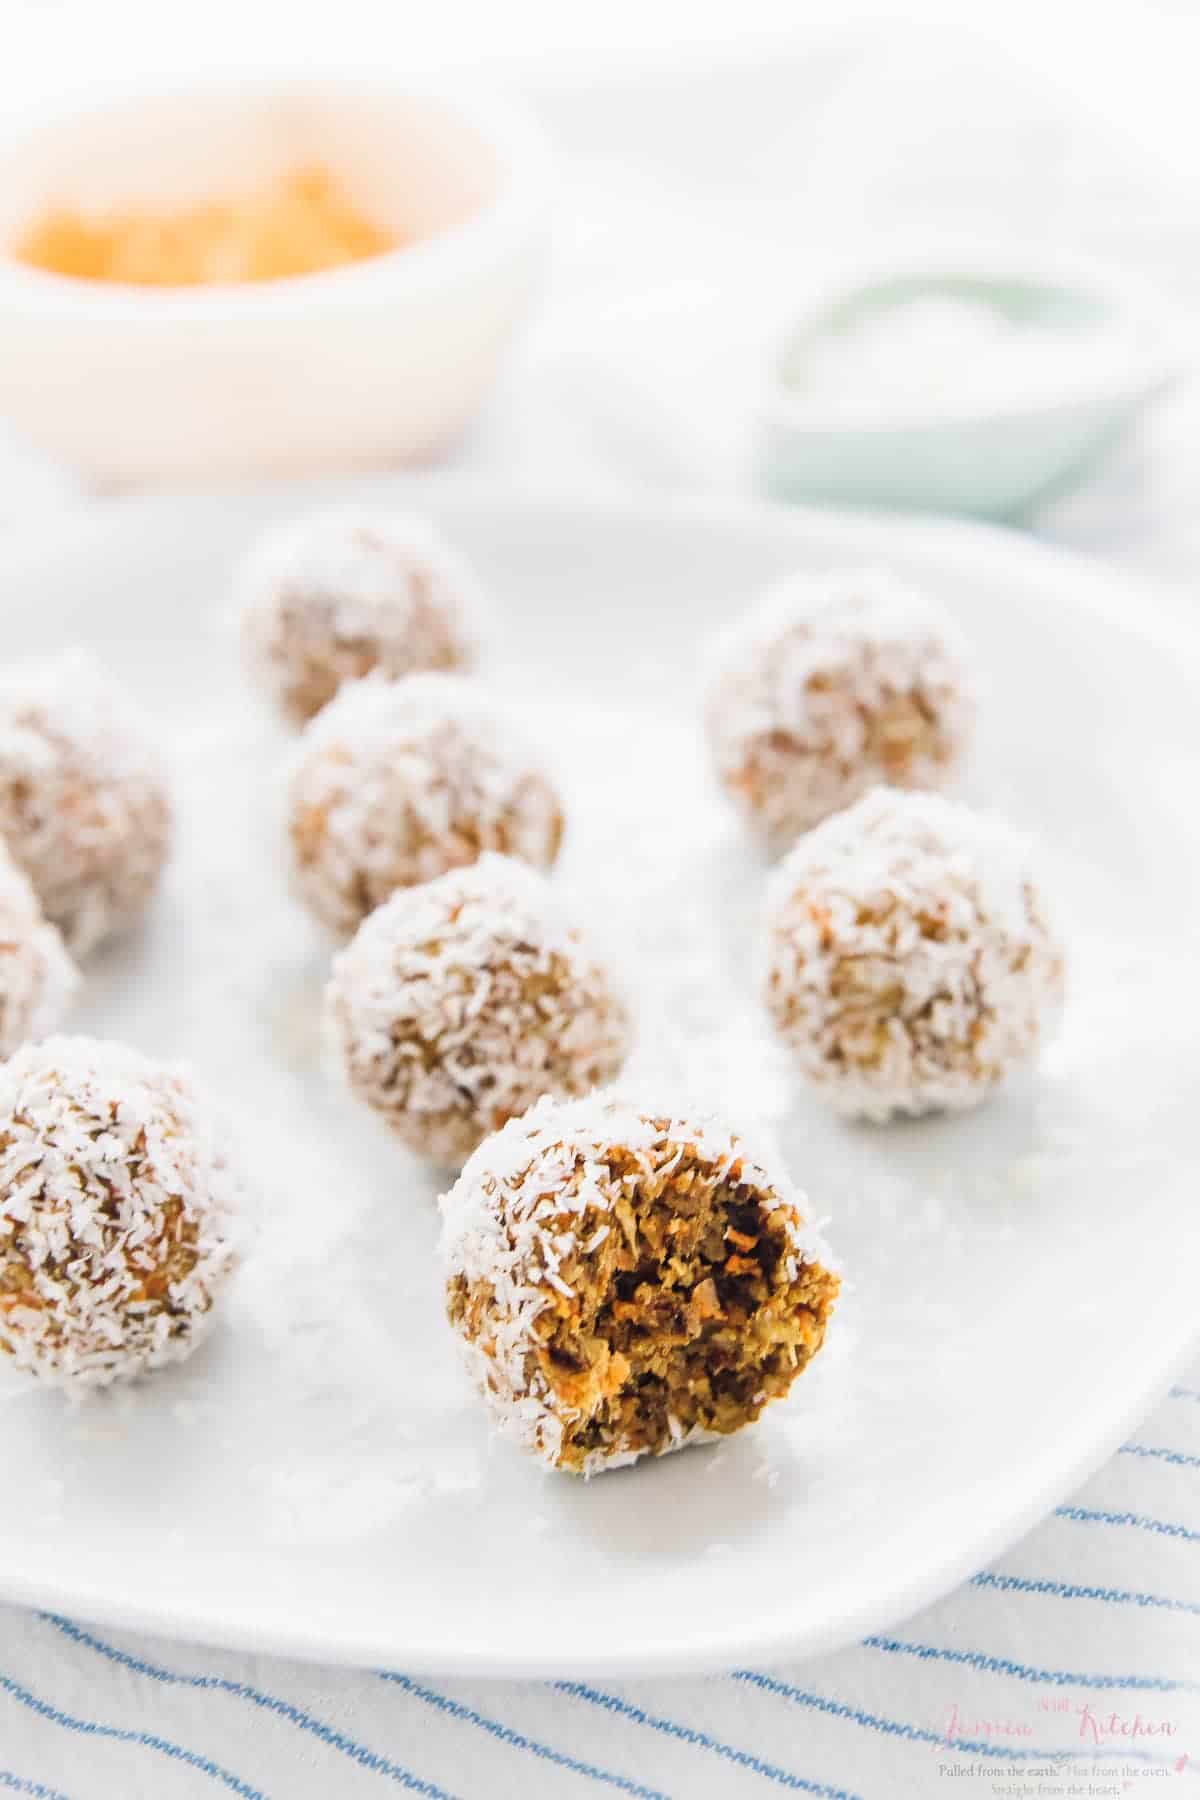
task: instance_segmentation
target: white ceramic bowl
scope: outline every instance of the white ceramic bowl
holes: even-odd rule
[[[530,295],[544,245],[548,166],[539,133],[524,118],[499,104],[386,82],[207,82],[178,91],[118,95],[29,124],[0,146],[0,248],[46,205],[171,207],[238,191],[306,162],[327,166],[373,218],[419,240],[408,248],[316,275],[264,283],[168,290],[79,281],[0,259],[0,410],[25,437],[105,485],[316,470],[352,463],[429,457],[454,439],[476,409]]]
[[[772,359],[758,434],[758,484],[775,499],[960,514],[1005,521],[1022,519],[1035,505],[1068,491],[1087,477],[1147,405],[1168,388],[1181,368],[1178,329],[1163,302],[1129,277],[1076,259],[1033,266],[1019,254],[952,248],[844,276],[791,322]],[[930,401],[927,411],[854,418],[825,413],[805,399],[802,377],[806,357],[867,314],[929,297],[981,304],[1003,317],[1069,333],[1078,326],[1103,328],[1098,350],[1082,367],[1069,353],[1036,393],[1029,388],[986,405]]]

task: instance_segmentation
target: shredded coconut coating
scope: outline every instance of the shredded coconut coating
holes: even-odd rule
[[[406,515],[334,508],[283,523],[266,533],[243,563],[237,582],[245,657],[254,678],[288,720],[301,725],[328,703],[343,684],[377,670],[393,678],[424,670],[466,670],[476,663],[483,603],[476,577],[463,558],[441,539],[426,520]]]
[[[78,957],[139,918],[157,886],[171,841],[172,807],[162,763],[151,734],[132,702],[88,658],[72,653],[42,664],[14,668],[0,676],[0,836],[31,882],[46,917],[59,928],[70,950]]]
[[[513,856],[541,870],[554,864],[564,825],[556,791],[521,736],[502,711],[465,678],[423,673],[394,683],[376,675],[346,686],[302,733],[289,783],[288,820],[296,889],[318,919],[344,937],[397,889],[413,886],[472,863],[487,850]]]
[[[24,1048],[0,1068],[0,1348],[30,1373],[60,1387],[102,1386],[187,1357],[210,1322],[212,1308],[234,1265],[229,1232],[238,1194],[224,1154],[186,1073],[163,1067],[116,1043],[62,1037]]]
[[[773,854],[787,849],[801,834],[879,784],[937,790],[954,775],[964,756],[973,723],[974,706],[964,650],[954,623],[932,600],[879,570],[796,575],[772,587],[754,609],[727,629],[712,646],[704,709],[710,746],[720,782]]]
[[[8,1057],[27,1040],[44,1037],[59,1027],[79,987],[79,975],[57,929],[46,921],[29,881],[0,844],[0,1057]]]
[[[483,1139],[547,1094],[566,1098],[587,1093],[616,1076],[629,1048],[629,1017],[605,969],[566,919],[543,876],[512,860],[487,853],[478,863],[416,888],[399,892],[369,916],[335,963],[324,1002],[327,1043],[352,1092],[374,1109],[407,1147],[440,1166],[456,1169]]]
[[[624,1291],[618,1268],[635,1266],[648,1254],[645,1209],[657,1200],[726,1182],[747,1200],[757,1234],[774,1233],[781,1250],[774,1283],[799,1319],[802,1349],[788,1351],[789,1369],[768,1393],[752,1371],[753,1401],[730,1429],[750,1421],[770,1397],[780,1394],[820,1346],[839,1283],[824,1243],[802,1220],[803,1198],[783,1176],[770,1176],[735,1135],[715,1119],[654,1113],[611,1091],[564,1103],[547,1097],[478,1148],[441,1204],[448,1307],[472,1381],[484,1397],[496,1429],[551,1468],[589,1475],[722,1434],[669,1417],[659,1438],[647,1442],[636,1428],[640,1381],[611,1345],[586,1336],[601,1308]],[[627,1402],[635,1428],[581,1455],[572,1445],[582,1426],[614,1400]],[[684,1295],[687,1322],[678,1341],[702,1345],[706,1324],[721,1315],[711,1279]],[[742,1323],[749,1355],[756,1321],[752,1315]],[[563,1332],[574,1355],[565,1366],[560,1347]],[[590,1303],[590,1327],[580,1319],[585,1299]]]
[[[1063,953],[1046,919],[1028,842],[1004,823],[938,796],[879,789],[805,836],[774,873],[767,898],[767,1004],[803,1075],[840,1111],[873,1119],[972,1106],[1036,1051],[1060,1013],[1064,976]]]

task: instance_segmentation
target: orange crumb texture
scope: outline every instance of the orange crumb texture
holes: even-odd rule
[[[17,260],[53,273],[85,280],[149,286],[188,286],[266,281],[315,273],[395,250],[399,240],[363,216],[328,170],[316,165],[296,169],[260,193],[213,201],[173,213],[128,210],[88,216],[69,210],[52,210],[34,222],[13,249]]]

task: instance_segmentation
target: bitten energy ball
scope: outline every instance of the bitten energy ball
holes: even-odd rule
[[[204,1110],[186,1077],[115,1043],[60,1036],[23,1049],[0,1068],[0,1348],[35,1376],[62,1386],[101,1386],[186,1357],[195,1346],[233,1267],[229,1230],[236,1197],[234,1183]]]
[[[739,1140],[713,1121],[675,1119],[602,1094],[563,1104],[547,1099],[480,1146],[443,1202],[448,1314],[465,1347],[469,1366],[499,1428],[551,1467],[586,1475],[741,1428],[782,1395],[821,1346],[839,1284],[818,1241],[803,1231],[798,1194],[753,1162]]]
[[[933,790],[948,782],[962,758],[971,728],[973,708],[961,645],[952,621],[929,599],[880,571],[795,575],[772,588],[754,610],[727,630],[713,646],[706,701],[707,730],[719,780],[772,853],[785,850],[805,831],[879,784]]]
[[[349,947],[336,960],[326,996],[326,1029],[331,1049],[350,1086],[413,1151],[445,1167],[458,1167],[483,1139],[547,1094],[565,1098],[584,1094],[614,1078],[624,1061],[629,1039],[628,1017],[605,969],[589,952],[542,877],[510,859],[487,855],[476,864],[392,897],[363,923]]]
[[[467,564],[421,518],[335,509],[289,522],[266,534],[244,564],[238,580],[245,654],[253,675],[282,712],[295,723],[302,723],[321,709],[345,683],[377,670],[393,678],[420,671],[466,669],[476,661],[481,607],[478,584]]]
[[[71,951],[79,956],[137,920],[156,889],[169,847],[173,812],[161,762],[154,740],[131,701],[84,657],[71,655],[38,665],[12,669],[0,677],[0,838],[29,878],[46,917],[58,927]]]
[[[42,1037],[58,1028],[79,986],[79,976],[57,929],[46,921],[29,882],[0,845],[0,1058],[8,1057],[25,1041]]]
[[[492,850],[545,870],[555,862],[564,824],[556,791],[516,729],[469,681],[430,673],[392,683],[377,676],[347,686],[306,728],[297,751],[289,788],[289,828],[296,887],[317,918],[338,934],[347,935],[395,890],[433,879]]]
[[[1002,823],[935,795],[908,795],[880,789],[814,830],[799,843],[773,875],[767,907],[767,1003],[803,1074],[838,1110],[875,1119],[974,1106],[1013,1069],[1033,1057],[1061,1007],[1063,954],[1049,927],[1025,840]]]

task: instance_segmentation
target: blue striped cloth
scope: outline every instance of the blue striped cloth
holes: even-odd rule
[[[784,1668],[741,1668],[707,1679],[502,1684],[431,1679],[398,1669],[353,1672],[130,1638],[62,1616],[0,1610],[0,1792],[52,1800],[198,1800],[225,1792],[254,1800],[356,1800],[397,1790],[435,1800],[570,1800],[609,1792],[653,1800],[764,1795],[772,1789],[839,1800],[926,1800],[1018,1794],[1030,1799],[1200,1795],[1200,1364],[1091,1481],[1000,1561],[926,1612],[837,1655]]]

